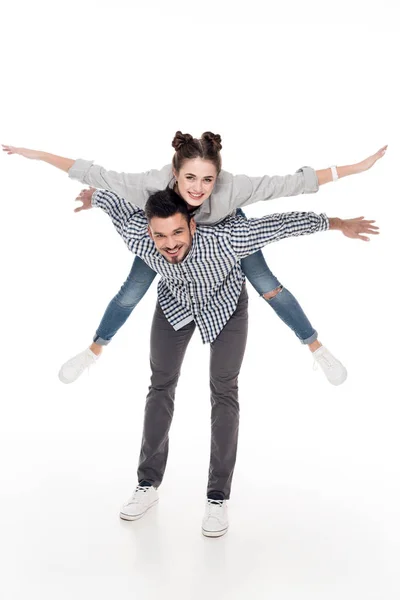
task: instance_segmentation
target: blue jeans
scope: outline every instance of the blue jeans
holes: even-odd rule
[[[318,338],[318,334],[309,321],[296,298],[285,288],[280,283],[270,270],[261,251],[261,250],[241,260],[241,266],[243,271],[249,281],[257,292],[262,295],[280,288],[280,291],[273,297],[266,300],[283,322],[290,327],[303,344],[310,344]]]
[[[126,321],[136,306],[145,294],[156,276],[156,272],[154,271],[145,263],[139,257],[135,257],[131,270],[125,282],[118,293],[110,302],[105,312],[94,337],[93,341],[100,345],[107,345],[121,327]]]
[[[266,300],[283,322],[290,327],[303,344],[309,344],[316,340],[318,336],[295,297],[285,288],[281,284],[268,267],[261,250],[241,260],[241,267],[246,277],[258,293],[262,295],[275,290],[281,288],[273,298]],[[110,302],[104,314],[93,341],[100,345],[107,345],[115,334],[126,321],[135,307],[145,294],[156,276],[155,272],[138,257],[136,257],[128,277],[118,293]],[[239,208],[237,214],[241,216],[246,216]]]

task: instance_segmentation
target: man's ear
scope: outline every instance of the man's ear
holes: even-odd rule
[[[148,231],[148,233],[150,238],[154,241],[154,238],[149,224],[147,229]]]
[[[194,235],[196,228],[196,223],[193,217],[191,217],[189,225],[191,235]]]

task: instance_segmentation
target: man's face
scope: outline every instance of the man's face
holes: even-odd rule
[[[174,215],[166,218],[154,217],[150,221],[148,229],[150,236],[154,242],[159,252],[172,264],[176,264],[182,261],[186,256],[191,248],[193,235],[196,228],[196,224],[192,218],[189,225],[184,215],[178,212]]]

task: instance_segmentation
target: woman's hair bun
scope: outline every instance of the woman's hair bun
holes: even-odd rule
[[[215,134],[211,132],[204,132],[202,135],[201,139],[213,145],[216,151],[220,151],[222,148],[221,140],[221,136],[219,134]]]
[[[175,151],[179,151],[182,147],[183,146],[188,144],[193,141],[193,137],[189,134],[184,134],[180,131],[177,131],[174,138],[172,142],[172,145],[175,150]]]

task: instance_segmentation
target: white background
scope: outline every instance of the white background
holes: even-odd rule
[[[248,208],[248,216],[295,209],[325,212],[330,216],[376,218],[382,234],[367,244],[330,232],[268,246],[264,254],[277,277],[296,295],[327,347],[347,366],[350,375],[343,387],[331,387],[320,372],[313,372],[311,355],[250,287],[250,333],[240,384],[242,413],[239,453],[229,510],[231,526],[227,537],[217,540],[203,540],[200,531],[208,464],[209,430],[208,353],[197,332],[190,345],[178,388],[169,463],[158,507],[137,523],[121,523],[118,508],[133,490],[148,379],[149,328],[156,297],[155,284],[93,370],[68,387],[56,379],[60,363],[87,346],[107,304],[129,273],[132,258],[101,211],[73,214],[73,200],[82,186],[48,165],[4,155],[0,159],[2,191],[1,230],[1,321],[0,520],[1,596],[4,600],[110,598],[197,598],[350,599],[398,599],[399,519],[398,263],[399,173],[398,17],[393,2],[282,2],[276,7],[264,2],[115,2],[14,2],[1,10],[1,143],[37,148],[72,158],[89,158],[109,168],[135,172],[163,166],[172,158],[171,140],[177,129],[197,135],[208,129],[222,135],[224,169],[252,175],[291,173],[304,164],[317,168],[358,162],[388,142],[388,154],[370,172],[324,186],[318,194],[278,200]]]

